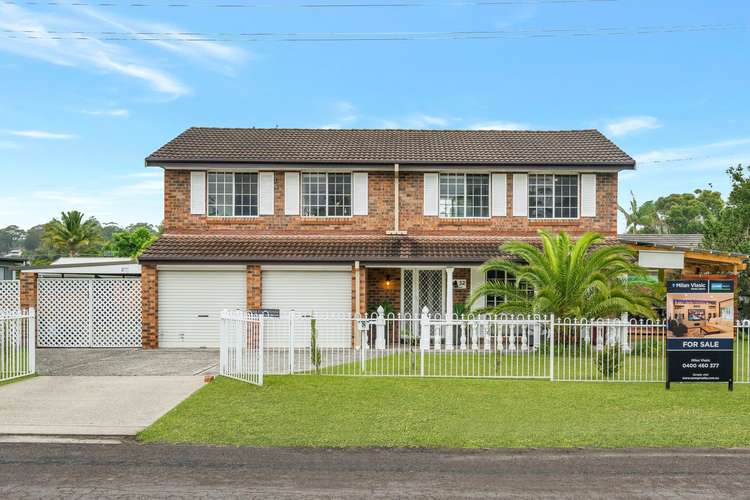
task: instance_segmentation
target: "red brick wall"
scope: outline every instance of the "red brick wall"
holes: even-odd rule
[[[142,333],[141,335],[143,348],[158,348],[158,286],[157,271],[155,265],[141,264],[141,296],[142,318]]]
[[[400,269],[371,268],[367,270],[367,311],[370,312],[375,310],[383,301],[387,300],[393,305],[394,309],[397,313],[401,310],[400,298],[401,278],[401,273]],[[390,284],[386,284],[388,276],[390,279]]]
[[[454,289],[453,298],[454,304],[462,304],[466,302],[470,294],[471,286],[470,277],[470,268],[455,268],[453,274],[453,279],[457,280],[461,279],[466,280],[466,288],[462,290]]]
[[[406,230],[411,234],[446,234],[465,235],[469,234],[536,235],[539,229],[548,229],[555,232],[563,230],[572,234],[581,234],[591,230],[610,236],[617,235],[617,174],[597,174],[597,217],[583,217],[573,220],[535,221],[525,217],[512,216],[513,191],[512,174],[508,172],[506,193],[507,209],[506,216],[486,219],[448,219],[423,215],[423,195],[424,189],[422,173],[407,173],[400,177],[401,204],[400,219],[401,229]]]
[[[262,308],[262,276],[261,267],[258,265],[247,265],[247,309],[258,309]]]
[[[33,308],[37,308],[37,292],[38,276],[36,273],[26,272],[20,272],[20,295],[19,299],[21,308],[26,309],[33,307]]]
[[[284,215],[284,172],[275,172],[275,204],[274,215],[251,218],[217,218],[190,214],[190,173],[186,171],[165,170],[164,227],[167,232],[207,232],[245,231],[249,234],[286,232],[293,233],[305,233],[348,232],[381,234],[393,228],[393,172],[369,172],[368,180],[369,215],[337,219],[316,219]],[[459,219],[449,220],[423,214],[423,172],[401,172],[400,177],[400,229],[412,234],[454,234],[535,235],[538,229],[543,228],[555,231],[564,230],[573,234],[581,234],[587,231],[596,231],[608,236],[616,235],[617,203],[617,173],[597,174],[597,216],[592,218],[583,217],[575,220],[537,221],[512,216],[512,174],[507,174],[507,216],[487,219],[463,220]]]

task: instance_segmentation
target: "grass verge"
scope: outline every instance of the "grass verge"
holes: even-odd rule
[[[196,443],[267,446],[298,446],[343,447],[350,446],[413,447],[750,447],[750,427],[746,424],[750,406],[750,386],[737,386],[731,394],[723,384],[674,384],[669,392],[660,384],[553,383],[545,381],[448,379],[353,378],[298,375],[266,377],[266,386],[258,387],[221,377],[204,387],[140,434],[137,439],[146,442]]]

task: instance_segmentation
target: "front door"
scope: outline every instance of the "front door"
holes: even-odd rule
[[[402,269],[402,313],[410,314],[414,317],[418,317],[424,307],[428,308],[430,314],[443,314],[444,310],[444,274],[443,270],[435,269]]]

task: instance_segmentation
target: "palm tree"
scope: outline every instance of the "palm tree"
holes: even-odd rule
[[[100,241],[100,227],[97,221],[92,216],[84,221],[84,214],[75,210],[68,212],[62,212],[60,220],[54,219],[45,225],[43,238],[45,242],[54,249],[70,256],[77,256],[82,251]]]
[[[632,234],[642,231],[651,232],[661,232],[661,225],[652,201],[648,201],[639,206],[637,201],[633,192],[631,191],[631,198],[629,210],[618,204],[618,210],[625,216],[626,226],[626,232]]]
[[[643,275],[645,271],[634,262],[633,254],[627,247],[620,245],[603,245],[603,238],[595,233],[587,233],[574,242],[564,231],[555,237],[546,231],[539,231],[541,238],[541,248],[525,242],[511,242],[502,246],[501,250],[514,256],[520,261],[494,259],[483,266],[483,271],[501,270],[514,277],[516,281],[507,283],[496,281],[487,282],[476,290],[469,299],[471,304],[481,296],[504,296],[506,301],[496,306],[484,308],[479,312],[522,314],[554,314],[560,317],[600,318],[616,316],[626,312],[647,317],[655,317],[651,307],[654,301],[648,292],[628,285],[627,276]]]

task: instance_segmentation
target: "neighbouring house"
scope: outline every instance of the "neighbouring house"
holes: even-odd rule
[[[655,276],[661,275],[662,279],[688,279],[700,276],[730,276],[734,277],[741,271],[745,270],[747,266],[748,255],[737,253],[716,251],[705,248],[702,234],[620,234],[618,239],[637,252],[639,264],[643,267],[652,270]]]
[[[140,265],[132,259],[120,257],[61,257],[46,266],[24,268],[22,273],[32,273],[44,278],[102,278],[135,277],[140,276]]]
[[[164,234],[138,258],[142,268],[142,341],[144,347],[197,347],[218,345],[218,315],[222,308],[275,309],[284,312],[367,314],[386,300],[400,313],[417,315],[425,305],[433,314],[449,312],[487,279],[512,280],[513,276],[485,275],[479,267],[490,258],[502,257],[499,246],[511,240],[537,241],[539,228],[578,234],[595,230],[614,243],[617,237],[617,191],[619,171],[636,168],[634,160],[596,130],[540,131],[250,129],[190,128],[147,157],[146,166],[164,169]],[[328,345],[357,346],[357,337],[347,332]]]
[[[18,272],[24,265],[28,263],[28,259],[19,255],[7,255],[3,256],[0,256],[0,280],[13,280],[18,279]]]

